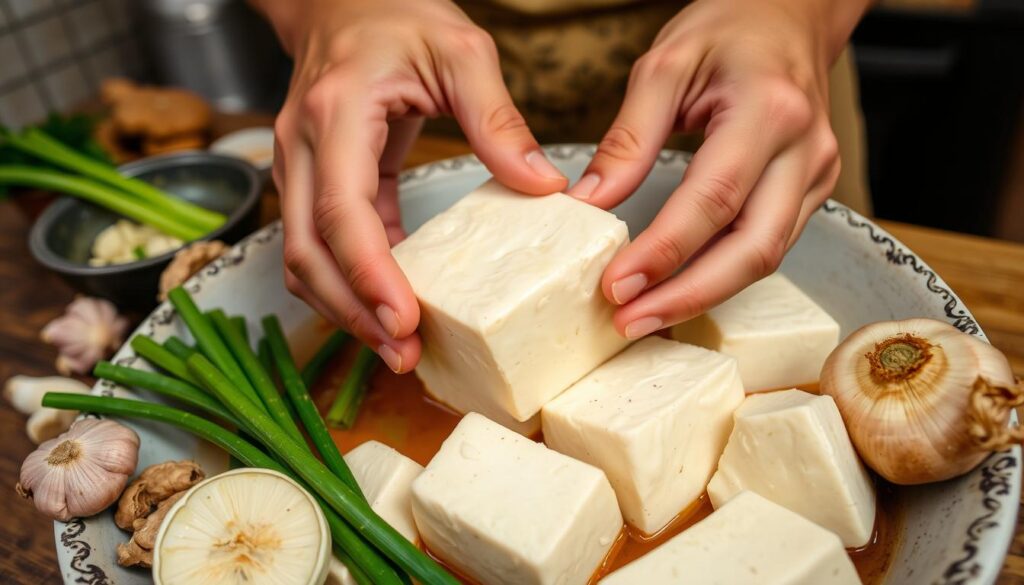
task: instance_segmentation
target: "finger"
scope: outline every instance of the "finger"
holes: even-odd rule
[[[682,94],[681,90],[692,76],[688,68],[677,75],[665,75],[664,63],[658,63],[658,55],[648,54],[639,60],[631,73],[623,103],[614,121],[600,142],[593,158],[579,180],[569,189],[568,194],[604,209],[612,208],[634,192],[648,174],[678,117]]]
[[[389,245],[393,246],[405,239],[406,233],[401,222],[400,208],[398,199],[397,178],[393,177],[381,176],[379,180],[378,194],[373,204],[385,229]]]
[[[832,194],[841,169],[837,161],[831,168],[822,180],[812,187],[803,200],[796,224],[787,244],[787,250],[795,245],[811,217]]]
[[[500,183],[528,194],[542,195],[565,190],[569,181],[548,159],[528,128],[525,120],[513,103],[501,75],[496,48],[490,37],[484,32],[472,29],[460,38],[448,39],[454,46],[450,54],[455,56],[446,65],[448,70],[446,92],[453,114],[463,130],[474,152]]]
[[[648,291],[616,312],[615,323],[620,332],[628,338],[638,338],[659,329],[691,318],[724,301],[751,283],[773,272],[780,263],[799,212],[807,180],[798,154],[789,150],[785,155],[770,163],[733,228],[677,275]]]
[[[416,366],[420,353],[420,340],[415,334],[401,339],[394,339],[356,297],[347,283],[335,259],[316,231],[312,216],[313,198],[312,157],[307,146],[299,144],[287,151],[281,159],[288,172],[278,174],[283,181],[282,198],[282,217],[285,233],[284,259],[287,269],[286,284],[293,293],[310,303],[313,308],[350,332],[381,355],[392,369],[400,372],[409,371]]]
[[[712,121],[711,130],[687,169],[681,183],[647,229],[612,260],[603,275],[602,286],[607,299],[617,304],[627,303],[647,288],[669,277],[705,244],[737,217],[750,192],[761,177],[769,161],[781,151],[790,139],[790,133],[776,130],[763,108],[755,106],[743,111],[728,112]]]
[[[419,319],[419,306],[409,283],[391,254],[389,239],[374,204],[379,187],[378,172],[379,158],[385,145],[387,130],[387,109],[382,103],[358,99],[333,104],[329,116],[315,116],[318,126],[313,146],[315,195],[313,217],[318,232],[332,253],[347,283],[364,306],[374,314],[388,336],[398,339],[411,335],[416,329]],[[393,205],[391,221],[398,222],[397,205]]]

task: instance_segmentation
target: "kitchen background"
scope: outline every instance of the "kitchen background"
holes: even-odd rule
[[[1024,0],[883,0],[864,20],[853,36],[868,137],[869,180],[876,216],[1024,242]],[[283,98],[289,65],[274,43],[270,29],[239,0],[0,0],[0,123],[13,128],[38,121],[51,111],[68,112],[96,103],[100,82],[107,77],[125,76],[144,81],[184,86],[201,93],[222,111],[274,110]]]

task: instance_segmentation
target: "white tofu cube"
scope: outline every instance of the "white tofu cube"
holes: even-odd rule
[[[818,396],[796,389],[749,396],[735,413],[735,424],[716,472],[708,485],[708,494],[716,510],[743,490],[752,491],[799,514],[838,535],[846,547],[858,547],[867,543],[873,531],[876,508],[875,492],[872,481],[854,450],[835,402],[830,396]]]
[[[383,519],[414,544],[418,537],[411,509],[411,487],[414,480],[424,469],[421,465],[390,447],[379,442],[370,440],[361,444],[343,456],[372,509]]]
[[[479,583],[529,585],[534,584],[585,585],[598,568],[622,529],[622,519],[610,484],[601,470],[549,449],[473,412],[464,417],[420,476],[413,483],[413,513],[421,536],[431,553]]]
[[[612,214],[560,193],[538,197],[519,194],[491,180],[433,218],[393,249],[393,253],[409,280],[421,306],[420,332],[424,350],[416,371],[432,395],[461,413],[478,412],[506,426],[529,420],[554,396],[628,344],[612,326],[613,307],[600,291],[600,277],[613,255],[628,242],[627,225]]]
[[[736,357],[746,392],[785,388],[818,382],[823,362],[839,342],[839,324],[783,275],[775,273],[751,285],[729,300],[698,317],[673,327],[672,334],[675,339],[709,348]]]
[[[710,350],[656,337],[648,337],[638,342],[594,370],[544,407],[542,414],[544,441],[549,447],[604,470],[614,489],[626,521],[646,534],[654,534],[702,495],[724,448],[733,424],[733,413],[743,400],[744,394],[735,359]]]
[[[837,536],[800,516],[752,492],[744,492],[706,518],[639,559],[610,574],[601,581],[601,585],[723,585],[746,584],[769,585],[857,585],[861,583],[855,568]]]

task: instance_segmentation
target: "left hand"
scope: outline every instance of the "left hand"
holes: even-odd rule
[[[648,173],[670,132],[705,129],[705,138],[680,183],[649,227],[613,259],[603,275],[602,288],[607,299],[621,306],[615,314],[616,328],[625,336],[634,339],[700,314],[775,270],[811,215],[833,191],[840,169],[837,142],[829,123],[828,71],[867,4],[864,0],[696,0],[669,22],[633,68],[622,108],[580,181],[568,193],[607,210],[631,195]]]

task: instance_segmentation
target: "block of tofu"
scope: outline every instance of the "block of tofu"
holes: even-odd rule
[[[657,337],[649,337],[639,341],[597,368],[545,406],[542,411],[543,437],[549,447],[604,470],[611,483],[626,521],[646,534],[654,534],[702,495],[732,430],[733,413],[745,397],[734,358],[699,347]]]
[[[708,485],[708,494],[716,510],[743,490],[752,491],[799,514],[838,535],[846,547],[858,547],[867,543],[873,531],[876,508],[875,490],[869,476],[854,450],[835,402],[830,396],[818,396],[795,389],[748,396],[736,411],[733,429],[715,474]]]
[[[489,585],[512,584],[585,585],[601,563],[622,529],[622,520],[612,488],[601,470],[545,447],[475,413],[466,414],[421,475],[413,482],[413,512],[419,532],[430,552],[475,581]]]
[[[362,443],[343,456],[372,509],[387,522],[410,541],[415,543],[418,538],[411,507],[411,488],[413,481],[423,470],[422,466],[394,449],[382,443],[373,440]]]
[[[857,585],[861,583],[853,564],[836,535],[796,514],[752,492],[743,492],[711,515],[637,560],[610,574],[601,581],[601,585],[676,585],[682,583],[689,585],[722,585],[745,584],[770,585]]]
[[[427,222],[392,250],[419,300],[421,309],[419,332],[424,346],[416,372],[432,395],[461,413],[478,412],[506,426],[529,420],[554,396],[628,344],[612,324],[613,306],[602,296],[600,281],[604,268],[628,239],[627,225],[612,214],[560,193],[541,197],[521,195],[491,180]]]
[[[783,275],[776,273],[751,285],[729,300],[698,317],[673,327],[672,334],[675,339],[709,348],[736,357],[746,392],[785,388],[817,382],[825,359],[838,343],[840,329],[835,320]]]

